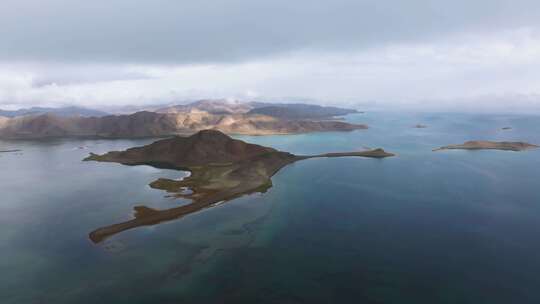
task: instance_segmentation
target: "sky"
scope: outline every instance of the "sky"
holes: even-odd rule
[[[370,109],[517,112],[540,112],[540,0],[456,0],[452,1],[424,0],[258,0],[93,0],[1,0],[0,5],[0,108],[14,109],[23,107],[75,105],[98,108],[178,103],[205,98],[222,98],[285,102],[295,101]]]

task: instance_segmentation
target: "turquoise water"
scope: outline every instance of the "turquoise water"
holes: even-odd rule
[[[246,196],[173,222],[126,231],[96,246],[87,238],[88,233],[99,227],[131,219],[134,205],[165,209],[187,202],[166,197],[165,193],[150,188],[146,185],[159,177],[180,178],[185,173],[143,166],[131,167],[107,163],[80,162],[90,151],[98,153],[146,144],[154,140],[88,140],[0,141],[0,150],[21,149],[22,153],[0,153],[0,303],[378,303],[540,303],[540,267],[540,150],[521,152],[489,151],[430,151],[439,146],[475,139],[498,140],[517,140],[540,144],[540,116],[454,114],[367,113],[348,116],[349,121],[368,123],[371,129],[345,133],[324,133],[284,136],[240,136],[244,140],[300,154],[345,151],[381,147],[399,156],[381,160],[360,158],[314,159],[299,162],[282,169],[273,179],[274,186],[267,193]],[[418,123],[429,125],[426,129],[411,128]],[[501,131],[504,126],[512,126],[513,130]]]

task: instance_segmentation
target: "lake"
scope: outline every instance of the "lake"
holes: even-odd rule
[[[158,177],[183,178],[187,173],[144,166],[127,166],[111,163],[82,162],[89,152],[102,153],[150,143],[156,139],[118,140],[88,140],[62,139],[35,141],[0,141],[0,150],[20,149],[21,152],[0,153],[0,302],[4,304],[41,303],[436,303],[540,303],[540,238],[540,149],[522,152],[500,151],[431,151],[440,146],[472,140],[514,140],[540,144],[540,117],[523,115],[373,112],[346,116],[348,121],[368,124],[371,129],[342,133],[337,132],[272,136],[235,136],[240,139],[298,154],[350,151],[381,147],[398,156],[384,159],[353,158],[312,159],[295,163],[284,168],[272,178],[273,187],[266,192],[242,197],[168,223],[126,231],[95,245],[89,240],[88,233],[97,228],[131,219],[136,204],[164,210],[188,203],[147,185]],[[422,123],[428,128],[412,128]]]

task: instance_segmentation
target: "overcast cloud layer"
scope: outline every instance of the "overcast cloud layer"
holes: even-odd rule
[[[357,105],[361,107],[401,107],[415,109],[521,111],[540,110],[540,1],[477,0],[473,1],[381,0],[286,1],[214,0],[181,1],[175,0],[131,1],[126,0],[90,1],[58,0],[2,0],[0,4],[0,106],[12,108],[24,106],[74,104],[92,106],[181,102],[187,99],[229,97],[254,99],[305,100],[318,103]]]

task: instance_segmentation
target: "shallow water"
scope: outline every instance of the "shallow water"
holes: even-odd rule
[[[540,150],[521,152],[493,151],[430,151],[439,146],[473,140],[517,140],[540,144],[540,117],[509,115],[368,113],[348,116],[347,120],[370,124],[370,129],[344,133],[323,133],[283,136],[239,136],[244,140],[299,154],[311,154],[381,147],[399,156],[381,160],[360,158],[312,159],[289,165],[272,178],[274,186],[267,193],[246,196],[169,223],[126,231],[96,246],[88,238],[88,233],[96,228],[131,219],[134,205],[144,205],[162,210],[187,202],[167,197],[165,193],[148,187],[148,183],[160,177],[181,178],[186,173],[143,166],[131,167],[108,163],[81,162],[90,151],[100,153],[149,143],[154,140],[82,140],[0,141],[0,150],[19,149],[23,152],[0,154],[0,303],[7,303],[396,303],[539,303],[540,243],[537,236],[540,229]],[[425,129],[411,128],[418,123],[428,125]],[[509,125],[513,130],[500,130]]]

